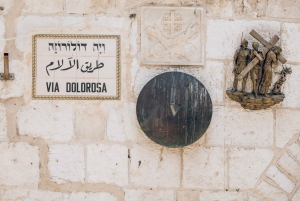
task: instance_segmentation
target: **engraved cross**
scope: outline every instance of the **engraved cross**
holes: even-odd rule
[[[163,18],[162,23],[163,26],[169,26],[170,33],[171,35],[171,39],[173,39],[175,35],[175,32],[180,30],[183,23],[182,20],[181,15],[179,13],[175,13],[175,11],[173,10],[169,12],[171,13],[166,13]],[[173,51],[171,54],[171,57],[175,56],[174,55]]]

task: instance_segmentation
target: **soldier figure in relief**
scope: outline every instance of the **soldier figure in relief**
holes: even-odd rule
[[[253,91],[254,94],[257,99],[257,90],[259,83],[258,83],[260,75],[260,69],[262,62],[258,62],[250,71],[250,76],[252,81]],[[253,49],[251,51],[250,59],[252,60],[256,57],[257,53],[262,59],[263,57],[263,56],[262,52],[258,50],[259,44],[258,42],[253,42],[252,45]]]
[[[235,52],[233,63],[234,67],[233,71],[234,75],[233,89],[232,90],[234,93],[237,89],[238,81],[238,76],[248,64],[250,61],[250,56],[251,52],[249,48],[248,47],[248,41],[244,39],[241,43],[241,45],[239,49]],[[244,77],[242,83],[242,91],[244,95],[246,95],[245,86],[246,88],[246,83],[248,75]]]
[[[259,93],[264,94],[265,97],[268,97],[267,93],[272,82],[272,68],[274,68],[278,66],[278,57],[280,53],[282,50],[281,48],[277,46],[273,46],[266,55],[265,64],[264,62],[263,70],[263,74],[261,82],[259,88]]]

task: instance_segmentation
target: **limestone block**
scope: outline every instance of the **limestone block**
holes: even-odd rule
[[[31,0],[24,0],[23,2],[22,13],[25,14],[30,13],[41,14],[52,13],[56,13],[63,12],[64,6],[64,0],[51,0],[53,1],[41,0],[37,1]]]
[[[232,17],[233,15],[233,10],[232,1],[228,0],[206,0],[206,6],[205,4],[206,10],[206,16],[213,17]]]
[[[180,150],[176,149],[170,149],[155,145],[152,142],[147,144],[136,144],[130,151],[131,163],[130,167],[131,181],[135,186],[152,187],[152,188],[159,187],[179,187],[180,181]]]
[[[74,192],[69,194],[64,194],[63,196],[63,200],[66,201],[117,201],[117,198],[111,194],[106,192],[96,193],[81,192],[75,193]]]
[[[294,178],[299,181],[300,179],[300,168],[299,164],[294,161],[287,153],[284,153],[281,158],[277,161],[277,164],[283,168],[285,170]]]
[[[121,107],[114,109],[110,110],[108,117],[107,124],[107,131],[106,133],[109,140],[114,141],[118,141],[122,142],[129,141],[135,141],[139,139],[140,135],[145,135],[140,131],[140,127],[137,120],[136,113],[136,104],[134,103],[128,102],[130,103],[126,103]]]
[[[0,54],[2,59],[3,55],[4,51],[3,53],[6,43],[6,41],[4,37],[5,31],[6,30],[5,27],[5,19],[1,14],[0,17]],[[4,61],[0,62],[3,63],[3,62]],[[1,7],[1,3],[0,5]]]
[[[131,24],[130,37],[129,35],[130,47],[130,55],[133,57],[137,56],[137,46],[138,40],[137,42],[138,38],[138,25],[137,20],[134,20]]]
[[[226,116],[225,112],[225,108],[222,106],[216,106],[214,107],[213,108],[213,114],[210,125],[209,126],[205,134],[206,134],[206,145],[211,146],[223,146],[225,141],[225,126],[226,128],[225,120],[225,116]]]
[[[4,105],[2,104],[0,104],[0,140],[5,138],[7,134],[7,126],[6,113],[6,109]]]
[[[104,138],[105,131],[106,127],[106,118],[104,112],[100,109],[96,107],[92,106],[81,106],[83,107],[76,108],[75,123],[75,129],[76,139],[81,140],[92,140],[90,141],[96,140],[100,140]]]
[[[286,98],[284,99],[283,104],[284,107],[293,108],[300,108],[300,92],[298,88],[298,87],[300,83],[299,77],[300,79],[300,72],[299,65],[295,66],[296,65],[288,65],[288,67],[291,67],[293,72],[291,73],[293,74],[288,75],[287,78],[286,82],[283,84],[282,91],[285,95]]]
[[[272,150],[266,149],[246,149],[234,148],[230,150],[229,155],[230,159],[229,164],[229,187],[235,189],[249,189],[254,188],[257,181],[263,172],[272,160],[274,155]]]
[[[25,69],[29,67],[27,66],[18,60],[10,60],[9,67],[10,65],[10,70],[9,68],[10,73],[14,73],[15,78],[14,80],[4,81],[0,81],[0,99],[6,99],[14,97],[19,97],[23,96],[25,89],[25,84],[28,80],[28,76],[26,71]],[[4,69],[3,60],[0,60],[0,72],[4,72]]]
[[[227,145],[246,146],[269,146],[273,145],[273,126],[274,118],[272,110],[248,111],[242,108],[232,108],[226,107],[225,110],[225,142]]]
[[[283,193],[278,189],[270,185],[264,181],[262,181],[257,188],[256,193],[264,198],[264,200],[273,201],[287,201],[288,199],[287,195]]]
[[[288,147],[288,150],[289,154],[296,158],[299,163],[300,161],[300,148],[299,144],[295,143],[292,144],[292,145]]]
[[[298,34],[300,30],[300,25],[297,23],[283,23],[282,28],[282,38],[281,36],[282,44],[282,52],[285,58],[290,62],[299,62],[300,60],[299,56],[300,52],[299,48],[300,42],[298,39]],[[300,1],[299,4],[300,6]]]
[[[287,192],[290,193],[292,192],[295,186],[295,184],[282,173],[276,166],[272,165],[267,171],[266,173],[267,177],[268,177],[277,183],[279,187],[280,187]]]
[[[293,196],[291,200],[292,201],[299,201],[300,199],[300,188],[298,188],[298,190],[296,192]]]
[[[251,196],[250,196],[248,201],[260,201],[258,198]]]
[[[156,191],[152,190],[148,190],[130,189],[125,189],[125,200],[123,201],[175,201],[174,191],[172,190],[158,190]]]
[[[225,70],[224,63],[216,61],[207,61],[204,68],[172,68],[168,67],[160,68],[154,68],[156,69],[151,68],[139,67],[137,71],[136,78],[134,82],[134,92],[137,98],[144,85],[154,77],[162,73],[170,71],[176,71],[185,73],[189,74],[193,76],[197,79],[205,86],[209,93],[213,104],[217,105],[221,104],[222,105],[224,101],[224,94],[223,90],[225,82],[224,83]]]
[[[51,16],[34,16],[31,15],[27,16],[22,16],[18,17],[15,21],[15,26],[16,26],[15,30],[17,38],[16,38],[15,42],[16,48],[22,52],[26,51],[31,53],[32,52],[31,48],[32,40],[31,36],[40,32],[41,33],[46,33],[45,30],[47,30],[47,33],[51,33],[50,31],[55,29],[57,30],[58,29],[60,24],[60,20],[58,18]]]
[[[218,192],[204,191],[200,193],[200,200],[203,201],[217,201],[215,200],[229,201],[246,200],[247,198],[247,194],[242,192],[228,192],[224,191],[222,192]]]
[[[110,14],[108,13],[113,13],[114,9],[116,9],[118,8],[121,1],[119,0],[110,1],[106,0],[95,1],[95,0],[78,1],[70,0],[66,0],[66,12],[69,13],[74,14],[72,13],[85,14],[90,14],[105,13]]]
[[[13,6],[14,2],[14,0],[0,0],[0,6],[3,6],[4,8],[5,9],[1,11],[0,9],[0,15],[6,15],[10,10]]]
[[[254,29],[264,38],[268,41],[272,38],[275,34],[280,35],[280,23],[273,21],[263,21],[259,20],[255,21],[237,20],[227,20],[211,19],[206,21],[207,30],[206,34],[207,36],[206,48],[207,58],[216,59],[232,59],[236,50],[240,47],[241,39],[243,32],[243,38],[248,40],[248,46],[251,47],[252,42],[257,41],[249,34],[252,29]],[[260,48],[264,47],[260,43]]]
[[[87,181],[93,183],[103,183],[119,185],[120,186],[128,184],[128,148],[124,146],[118,145],[107,145],[101,144],[97,145],[87,145]]]
[[[289,0],[284,1],[278,0],[268,0],[267,12],[269,17],[282,18],[294,18],[299,19],[298,12],[299,14],[300,8],[300,3],[299,1]]]
[[[17,115],[18,121],[19,135],[26,135],[34,137],[40,137],[47,140],[58,141],[67,141],[71,140],[74,134],[74,113],[72,108],[67,106],[55,106],[51,104],[53,103],[47,102],[36,102],[36,104],[32,103],[31,105],[24,106],[20,108]]]
[[[225,178],[224,177],[224,170],[225,166],[224,155],[224,148],[214,147],[207,148],[198,146],[188,147],[184,149],[183,158],[183,179],[182,183],[184,188],[200,188],[209,189],[207,188],[216,189],[223,189],[225,184],[224,183]]]
[[[176,201],[198,201],[199,199],[199,192],[195,191],[177,191],[177,194]]]
[[[283,148],[295,134],[299,133],[300,129],[299,118],[299,111],[295,111],[284,109],[280,109],[276,110],[276,146],[282,148]]]
[[[61,201],[62,197],[62,193],[50,191],[41,190],[37,190],[17,189],[11,189],[9,190],[5,190],[4,194],[1,196],[0,194],[0,197],[1,201],[19,201],[24,200],[44,201]]]
[[[48,163],[48,167],[50,174],[51,179],[59,184],[67,182],[83,182],[85,176],[84,153],[84,146],[80,144],[73,145],[63,144],[58,144],[49,146],[49,151],[48,155],[49,159]]]
[[[253,18],[260,17],[264,17],[266,14],[266,0],[237,0],[239,1],[234,1],[235,14],[236,16],[245,17],[255,17]]]
[[[39,148],[36,146],[32,146],[27,143],[8,143],[2,142],[0,145],[0,185],[13,186],[17,186],[34,189],[38,187],[39,179],[39,155],[38,157]]]

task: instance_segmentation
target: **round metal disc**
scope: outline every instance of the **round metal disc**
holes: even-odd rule
[[[210,96],[203,84],[198,80],[192,76],[181,72],[168,72],[159,75],[150,80],[143,88],[138,98],[136,108],[137,118],[142,130],[150,139],[159,144],[168,147],[182,147],[191,144],[199,139],[206,131],[211,121],[212,115],[212,104]]]

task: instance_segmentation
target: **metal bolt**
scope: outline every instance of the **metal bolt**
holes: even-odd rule
[[[0,9],[1,11],[5,9],[4,8],[3,6],[0,6]]]

